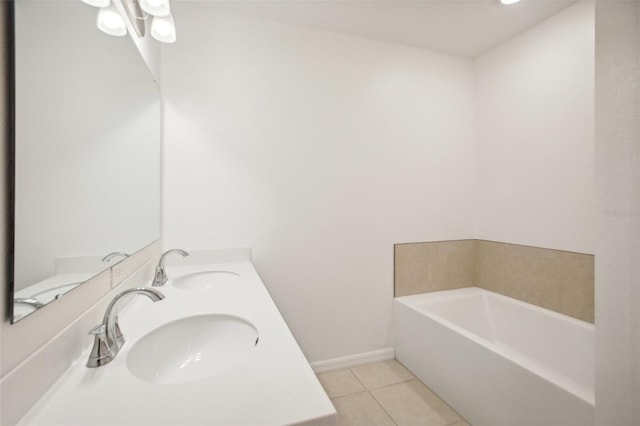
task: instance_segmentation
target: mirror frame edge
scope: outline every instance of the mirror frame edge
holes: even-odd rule
[[[6,156],[6,192],[5,199],[7,216],[5,225],[7,234],[6,245],[7,254],[5,258],[6,264],[6,284],[8,288],[6,304],[6,311],[10,324],[14,324],[13,317],[15,242],[15,154],[16,150],[15,89],[15,0],[8,0],[6,4],[5,25],[5,33],[7,52],[5,71],[8,75],[4,82],[5,86],[7,115],[7,126],[5,133],[7,147]]]

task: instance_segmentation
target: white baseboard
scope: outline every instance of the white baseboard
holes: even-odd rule
[[[394,348],[386,348],[380,350],[359,354],[351,355],[343,357],[321,361],[313,362],[310,364],[315,373],[324,372],[344,368],[350,367],[366,363],[387,360],[396,358]]]

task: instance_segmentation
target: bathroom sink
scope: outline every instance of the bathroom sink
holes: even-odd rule
[[[197,381],[220,374],[247,360],[258,343],[258,331],[250,322],[240,317],[222,314],[207,314],[187,317],[162,325],[141,338],[130,350],[127,360],[128,369],[134,376],[144,381],[155,383],[181,383]]]
[[[218,271],[208,271],[193,273],[179,277],[173,280],[173,285],[179,288],[190,290],[211,290],[224,285],[235,285],[241,279],[241,275],[237,273],[229,271],[220,270]]]

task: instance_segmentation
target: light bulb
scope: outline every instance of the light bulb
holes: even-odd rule
[[[110,5],[110,0],[81,0],[85,3],[91,6],[100,8],[107,7]]]
[[[127,29],[124,20],[113,3],[110,6],[99,9],[97,20],[97,25],[100,30],[110,35],[117,36],[123,36],[127,34]]]
[[[169,0],[141,0],[140,3],[141,8],[150,15],[163,17],[170,15],[170,7]]]
[[[176,32],[174,20],[172,15],[169,15],[165,17],[154,17],[151,24],[151,33],[152,37],[159,41],[166,43],[172,43],[176,41]]]

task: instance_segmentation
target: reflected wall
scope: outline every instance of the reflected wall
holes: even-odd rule
[[[160,150],[160,100],[158,87],[130,37],[113,37],[100,32],[95,25],[96,9],[77,1],[16,1],[15,6],[15,162],[15,229],[14,296],[21,299],[34,297],[44,304],[159,238]],[[14,305],[15,319],[32,311],[35,306],[22,303]],[[104,259],[109,253],[120,253]]]

